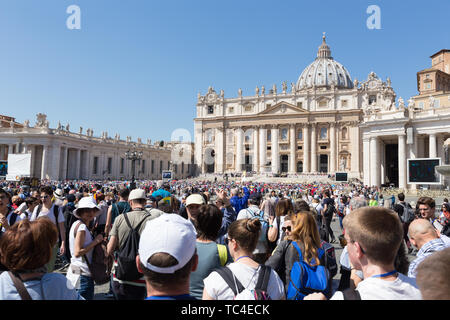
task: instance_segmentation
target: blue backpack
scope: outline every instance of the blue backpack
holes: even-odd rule
[[[299,261],[294,262],[293,266],[290,273],[290,280],[287,292],[287,300],[303,300],[306,295],[317,292],[320,292],[324,294],[328,297],[330,289],[329,286],[329,272],[326,267],[322,265],[312,266],[304,261],[301,250],[296,242],[292,242],[299,255]],[[319,259],[324,255],[324,250],[320,248],[318,249]]]

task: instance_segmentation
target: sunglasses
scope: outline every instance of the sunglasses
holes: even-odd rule
[[[50,197],[51,196],[46,195],[44,196],[39,197],[42,199],[46,199]]]
[[[286,226],[288,227],[282,227],[282,231],[285,232],[286,232],[286,230],[290,232],[291,232],[291,226]]]

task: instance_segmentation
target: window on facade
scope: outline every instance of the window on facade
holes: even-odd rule
[[[320,139],[327,139],[327,128],[321,128],[320,131]]]
[[[252,140],[252,133],[254,132],[250,131],[246,131],[245,134],[244,138],[245,142],[246,143],[250,143]]]
[[[161,170],[159,170],[161,174],[163,169],[163,167],[162,169],[163,165],[163,161],[161,159],[159,169]]]
[[[348,104],[347,100],[342,100],[341,103],[342,108],[343,107],[347,107],[348,105]]]
[[[244,111],[247,112],[252,112],[253,110],[253,106],[251,105],[247,105],[244,107]]]
[[[93,166],[93,174],[98,174],[98,157],[94,157]]]
[[[287,138],[287,134],[288,130],[284,128],[281,130],[281,139],[283,140],[287,140],[288,136]]]
[[[108,158],[107,167],[107,172],[108,174],[112,174],[112,158],[110,157]]]
[[[431,83],[427,83],[426,85],[426,89],[431,89]]]
[[[342,139],[345,140],[347,139],[348,131],[348,130],[345,126],[342,130]]]
[[[321,151],[322,150],[326,150],[328,148],[325,146],[320,146]]]
[[[267,141],[271,141],[271,131],[267,131]]]
[[[297,102],[297,107],[302,108],[303,107],[303,103],[301,102]]]
[[[206,139],[207,143],[213,143],[214,140],[213,135],[213,130],[209,129],[211,130],[207,130],[206,133]]]
[[[174,172],[177,173],[178,169],[177,168],[177,164],[174,164]]]
[[[154,160],[151,160],[151,172],[153,175],[154,171]]]
[[[234,113],[234,107],[229,107],[229,109],[228,109],[230,114]]]
[[[182,162],[181,167],[181,173],[184,174],[184,162]]]
[[[170,161],[168,161],[167,164],[167,170],[171,169],[170,168]]]
[[[145,173],[146,161],[144,160],[142,160],[141,172],[144,173]]]
[[[298,150],[302,150],[302,146],[298,146]]]
[[[327,101],[326,100],[323,100],[319,101],[319,107],[327,107]]]
[[[124,158],[121,158],[120,161],[120,174],[123,174],[124,172]]]
[[[208,114],[214,114],[214,106],[208,106],[207,109],[208,110]]]
[[[374,95],[370,95],[369,98],[369,105],[371,104],[375,104],[377,100],[376,96]]]
[[[302,130],[301,130],[299,131],[298,132],[297,139],[299,140],[303,140],[302,135]]]

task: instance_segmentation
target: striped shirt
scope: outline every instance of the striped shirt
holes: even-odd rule
[[[416,278],[416,271],[417,267],[422,261],[426,259],[426,257],[434,253],[435,252],[442,250],[446,248],[446,244],[444,242],[441,238],[437,238],[437,239],[432,240],[423,245],[421,249],[419,250],[417,254],[417,258],[413,261],[410,264],[408,272],[408,277]]]

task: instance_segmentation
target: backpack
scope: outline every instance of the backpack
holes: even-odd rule
[[[401,219],[403,223],[411,223],[415,218],[415,213],[413,209],[408,206],[401,204],[403,203],[398,203],[399,205],[403,207],[403,212],[401,216]]]
[[[269,227],[269,225],[268,221],[264,219],[264,211],[260,209],[258,213],[254,213],[252,212],[248,209],[246,209],[248,213],[250,213],[251,214],[253,218],[258,218],[262,225],[261,230],[258,241],[261,242],[268,242],[267,235]]]
[[[337,211],[334,204],[330,202],[330,203],[327,204],[327,211],[324,213],[324,217],[328,217],[331,218],[336,211]]]
[[[225,281],[235,295],[234,300],[272,300],[267,292],[268,283],[270,278],[271,272],[271,267],[263,265],[260,265],[258,278],[257,283],[254,289],[252,290],[245,288],[240,282],[234,275],[232,271],[227,267],[223,267],[219,269],[215,270]]]
[[[299,254],[299,261],[295,261],[290,272],[290,281],[288,286],[286,298],[290,300],[303,300],[306,295],[316,292],[323,292],[328,298],[330,289],[329,282],[330,277],[328,269],[325,266],[321,265],[312,266],[304,261],[302,253],[297,243],[293,240],[292,244]],[[318,248],[319,260],[325,253],[323,249]]]
[[[95,246],[92,252],[92,260],[90,263],[85,255],[82,256],[88,266],[90,272],[95,284],[100,285],[105,284],[109,282],[111,278],[111,269],[110,271],[111,259],[107,255],[107,251],[106,246],[103,241]],[[80,221],[74,230],[74,236],[75,238],[78,229],[82,222]],[[89,229],[88,229],[90,236],[91,235]]]
[[[330,280],[337,274],[338,268],[336,260],[335,250],[334,246],[333,246],[327,242],[323,241],[321,243],[321,247],[325,252],[326,262],[326,266],[329,272],[330,276]]]
[[[117,255],[117,266],[115,271],[115,275],[118,279],[128,281],[132,281],[140,279],[143,275],[137,270],[136,261],[136,257],[138,254],[139,241],[140,237],[139,233],[139,229],[141,225],[146,219],[150,215],[146,214],[144,215],[141,222],[133,229],[126,213],[123,214],[125,220],[127,224],[130,229],[130,231],[122,246],[119,249]]]

